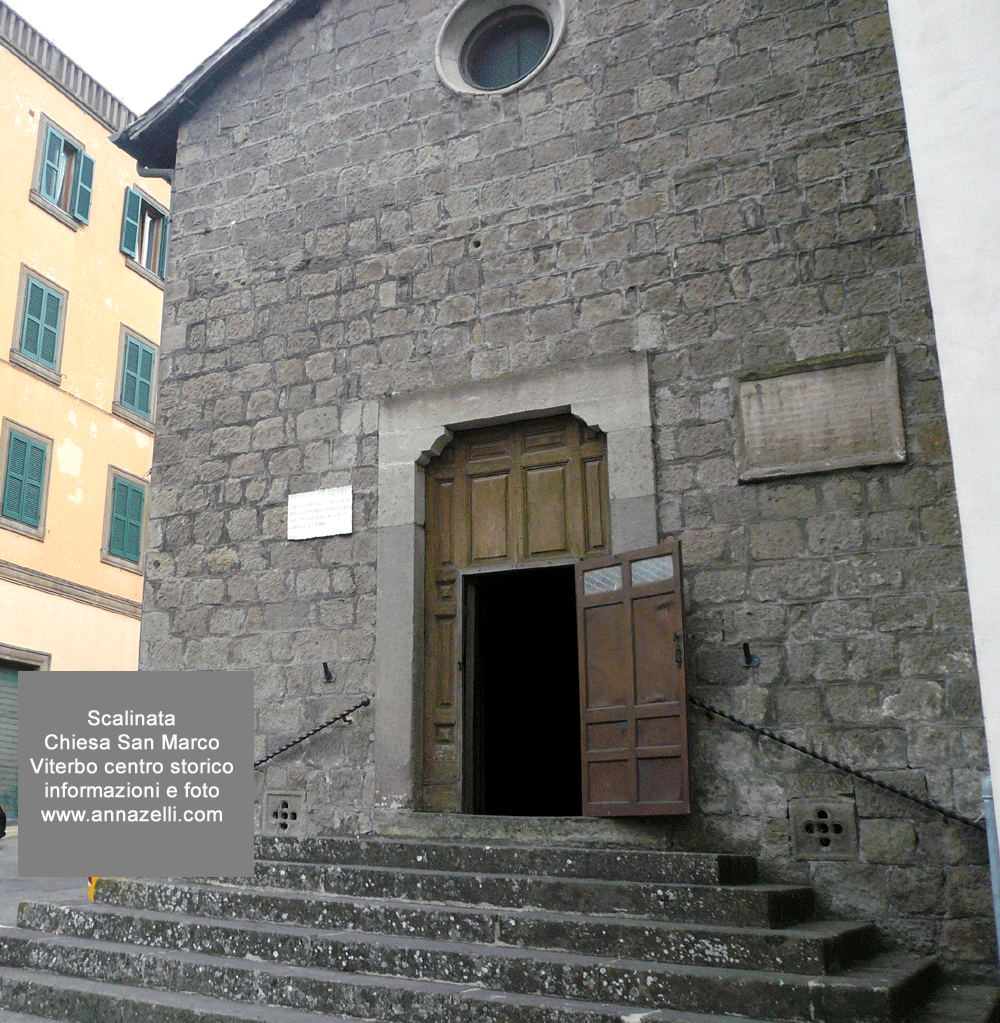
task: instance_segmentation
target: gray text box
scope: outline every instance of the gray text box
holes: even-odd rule
[[[19,876],[251,876],[253,872],[253,677],[250,671],[158,672],[19,672]]]

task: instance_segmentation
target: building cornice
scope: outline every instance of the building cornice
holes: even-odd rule
[[[46,593],[59,596],[115,613],[141,619],[142,607],[141,603],[80,584],[58,578],[27,567],[0,560],[0,580],[24,586]]]
[[[0,1],[0,44],[9,50],[33,68],[60,91],[111,131],[120,132],[137,119],[137,115],[6,4]]]

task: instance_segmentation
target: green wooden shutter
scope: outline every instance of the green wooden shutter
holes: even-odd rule
[[[59,199],[61,173],[64,169],[65,161],[65,155],[64,151],[65,139],[50,126],[47,130],[40,186],[41,194],[50,201],[57,204]]]
[[[2,507],[2,515],[20,521],[24,487],[24,474],[27,462],[27,440],[12,433],[9,440],[7,464],[4,487]]]
[[[39,346],[42,330],[42,316],[45,299],[45,287],[30,279],[27,284],[27,292],[22,330],[21,352],[36,359],[39,357]]]
[[[155,353],[147,346],[141,345],[138,369],[138,382],[136,400],[136,410],[147,416],[151,413],[152,397],[153,375],[155,363]]]
[[[134,259],[138,258],[140,219],[142,202],[140,194],[130,188],[126,188],[121,239],[121,251]]]
[[[158,265],[158,275],[161,279],[165,278],[168,238],[169,218],[163,217]]]
[[[109,541],[109,553],[120,557],[124,557],[124,550],[128,503],[128,484],[124,481],[116,478],[113,487],[112,517]]]
[[[2,507],[2,515],[36,528],[40,520],[46,450],[44,446],[29,438],[12,431],[10,435]]]
[[[61,306],[61,296],[46,287],[45,303],[42,321],[42,329],[39,354],[40,360],[51,367],[55,368]]]
[[[144,493],[140,487],[131,487],[130,491],[126,526],[125,549],[125,558],[138,564],[141,551],[142,521],[142,514],[144,499]]]
[[[16,818],[18,814],[18,762],[17,758],[18,728],[17,669],[9,662],[3,662],[0,666],[0,804],[9,818]]]
[[[56,292],[33,280],[29,279],[27,283],[27,292],[22,330],[21,351],[54,369],[56,365],[56,358],[62,297]]]
[[[22,507],[22,521],[34,527],[38,526],[41,516],[41,506],[44,476],[45,457],[46,453],[44,446],[32,441],[30,441],[25,477],[24,496]]]
[[[108,552],[113,555],[138,564],[141,552],[142,514],[144,499],[144,492],[142,488],[117,477],[114,479],[111,523]]]
[[[121,403],[126,407],[144,416],[149,417],[151,410],[152,382],[155,363],[155,354],[153,350],[130,336],[126,335],[126,348],[123,373]]]
[[[73,215],[81,222],[87,224],[89,220],[93,188],[94,166],[94,160],[81,151],[78,155],[73,195]]]

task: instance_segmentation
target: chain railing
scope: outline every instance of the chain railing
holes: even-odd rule
[[[256,770],[266,763],[298,744],[303,742],[324,729],[339,721],[346,721],[353,713],[362,708],[370,705],[371,699],[365,696],[358,704],[346,711],[328,720],[287,743],[279,749],[254,763],[254,769]]]
[[[931,801],[922,798],[835,759],[827,756],[761,726],[751,723],[711,705],[690,694],[687,699],[694,705],[710,714],[728,720],[750,731],[759,734],[830,766],[842,772],[862,780],[948,818],[986,834],[986,829],[984,824],[941,806]]]

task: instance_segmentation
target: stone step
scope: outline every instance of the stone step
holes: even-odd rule
[[[5,1005],[15,1005],[44,1012],[44,1016],[0,1007],[0,1023],[42,1023],[56,1019],[86,1023],[111,1019],[134,1020],[143,1023],[317,1023],[316,1014],[269,1006],[243,1005],[198,995],[115,986],[33,972],[0,969],[0,1000]],[[994,986],[945,984],[936,990],[925,1005],[907,1023],[996,1023],[1000,1018],[1000,995]],[[661,1010],[642,1015],[643,1023],[766,1023],[743,1016],[687,1013]],[[367,1023],[356,1018],[325,1015],[322,1023]],[[600,1023],[596,1018],[588,1023]]]
[[[187,993],[114,985],[78,978],[0,967],[0,1005],[10,1008],[0,1009],[0,1023],[40,1023],[54,1019],[82,1023],[119,1020],[131,1023],[319,1023],[316,1014],[272,1006],[233,1003],[222,999]],[[378,1023],[372,1020],[325,1015],[321,1023]]]
[[[708,838],[693,820],[682,822],[677,818],[536,817],[420,812],[407,810],[401,812],[385,811],[377,813],[374,822],[374,837],[385,839],[416,839],[495,844],[581,845],[611,847],[618,846],[667,850],[713,851],[717,848],[714,837]]]
[[[482,844],[463,841],[445,841],[338,838],[293,839],[269,836],[257,838],[254,853],[259,860],[394,867],[480,874],[517,874],[600,879],[697,884],[748,884],[758,881],[756,860],[751,856],[666,851],[657,849],[599,848],[566,845]]]
[[[172,912],[234,920],[287,923],[330,930],[348,929],[440,939],[568,949],[593,954],[671,961],[694,961],[680,957],[702,954],[708,966],[723,963],[732,955],[731,965],[772,967],[777,962],[788,972],[831,972],[878,949],[876,928],[869,924],[822,922],[795,925],[794,929],[730,928],[553,911],[463,906],[281,890],[107,879],[98,882],[96,897],[100,902],[126,909]]]
[[[813,1023],[892,1023],[925,999],[936,980],[936,967],[930,962],[882,955],[865,967],[840,976],[820,977],[618,961],[614,965],[564,953],[512,950],[501,960],[494,955],[481,962],[478,974],[448,976],[448,967],[461,962],[461,956],[432,956],[434,979],[351,972],[354,962],[345,970],[241,960],[182,950],[155,949],[77,938],[13,935],[0,940],[0,966],[17,970],[33,970],[127,986],[142,985],[211,996],[222,990],[235,1001],[403,1023],[429,1019],[437,1023],[468,1023],[471,1005],[517,1006],[511,1017],[526,1023],[552,1023],[551,1008],[569,1020],[589,1021],[595,1015],[592,1006],[617,1007],[618,1019],[642,1008],[725,1014],[747,1014],[773,1020],[809,1020]],[[21,1008],[3,996],[0,1004]],[[406,939],[392,939],[398,948]]]
[[[96,896],[99,902],[128,909],[178,912],[226,919],[297,924],[334,930],[347,929],[468,941],[571,949],[588,953],[641,958],[645,940],[653,943],[649,958],[666,961],[705,940],[704,953],[709,959],[716,949],[737,959],[733,964],[750,966],[757,955],[768,968],[781,956],[788,972],[829,972],[875,950],[876,929],[867,924],[812,923],[787,929],[728,928],[567,912],[469,906],[282,890],[105,879],[98,882]]]
[[[0,1023],[39,1023],[56,1018],[74,1023],[94,1023],[98,1020],[126,1021],[130,1023],[385,1023],[367,1018],[324,1015],[265,1005],[244,1005],[201,995],[107,984],[28,971],[0,968],[0,1003],[27,1010],[23,1012],[0,1009]],[[621,1023],[636,1017],[627,1007],[590,1005],[571,1007],[567,1012],[553,1000],[531,999],[518,1003],[495,1003],[469,990],[464,1002],[466,1023]],[[642,1023],[771,1023],[755,1017],[658,1010],[641,1014]]]
[[[148,881],[101,879],[95,904],[24,904],[17,929],[0,936],[0,1010],[28,1016],[9,1023],[35,1023],[34,1017],[127,1023],[420,1023],[741,1023],[1000,1023],[990,988],[943,987],[928,1001],[941,976],[932,962],[882,953],[871,925],[805,921],[813,908],[810,888],[760,884],[746,858],[671,851],[644,844],[582,847],[568,835],[528,844],[508,835],[481,848],[446,835],[294,840],[284,836],[259,839],[255,881]]]
[[[358,913],[337,929],[325,918],[321,927],[284,922],[284,914],[273,913],[269,921],[238,919],[234,913],[212,918],[183,911],[176,892],[170,896],[175,911],[167,912],[100,906],[84,909],[41,903],[24,903],[19,912],[19,927],[28,931],[207,953],[361,972],[390,972],[407,976],[455,976],[460,968],[465,970],[464,980],[481,977],[491,956],[500,960],[517,956],[524,948],[591,957],[599,966],[625,960],[809,974],[834,973],[851,961],[872,955],[878,948],[877,932],[872,926],[817,922],[790,930],[723,929],[693,925],[651,924],[611,918],[586,918],[560,914],[478,912],[476,937],[457,937],[453,927],[435,925],[430,936],[415,927],[411,916],[389,932],[383,927],[367,931]]]
[[[654,919],[736,926],[782,927],[808,920],[813,910],[813,890],[805,886],[759,884],[739,886],[699,885],[499,874],[472,874],[441,871],[270,861],[256,861],[254,886],[420,901],[544,909],[591,914],[630,914]],[[228,879],[238,884],[245,879]]]
[[[964,985],[945,983],[938,987],[924,1006],[913,1017],[911,1023],[998,1023],[1000,1019],[1000,994],[996,987],[979,984]]]

